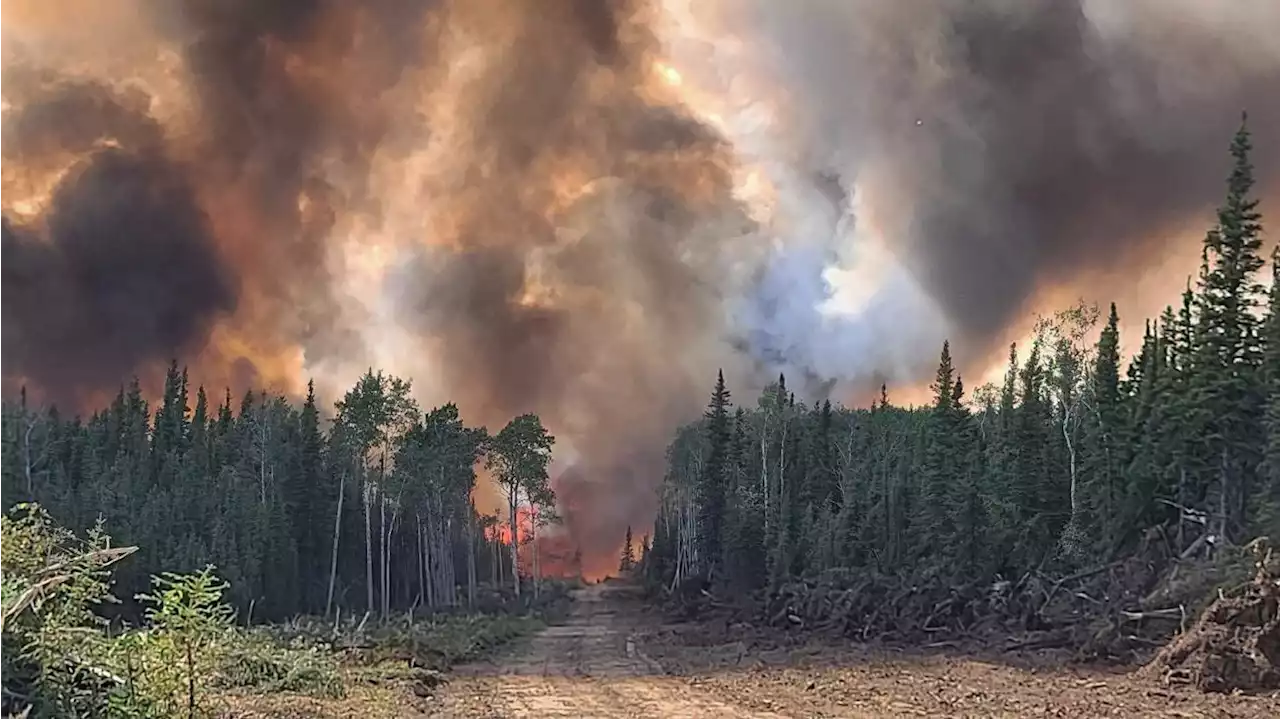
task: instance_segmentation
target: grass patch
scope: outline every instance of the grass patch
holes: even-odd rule
[[[275,638],[260,631],[250,631],[242,634],[229,646],[223,657],[214,680],[214,686],[223,689],[270,693],[285,692],[321,698],[339,698],[345,695],[345,689],[338,665],[331,653],[315,646],[291,646],[282,644]]]
[[[446,671],[456,665],[484,659],[498,649],[521,637],[534,633],[546,625],[538,616],[496,615],[450,615],[417,620],[412,623],[401,621],[380,626],[372,634],[374,660],[390,657],[408,660],[415,666],[441,671]]]
[[[243,632],[221,666],[216,685],[222,689],[224,702],[240,717],[290,716],[326,718],[358,714],[366,719],[403,716],[422,710],[422,702],[447,681],[446,673],[457,665],[485,660],[566,615],[571,584],[546,584],[537,603],[499,606],[483,605],[488,611],[470,614],[444,612],[428,615],[397,615],[383,622],[361,616],[346,616],[335,629],[334,622],[315,617],[304,617]]]

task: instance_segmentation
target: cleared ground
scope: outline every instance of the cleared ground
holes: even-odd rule
[[[606,717],[613,719],[636,717],[903,717],[914,716],[1001,717],[1280,717],[1280,698],[1209,695],[1183,689],[1164,688],[1125,674],[1002,663],[960,656],[904,654],[855,648],[805,647],[758,649],[744,628],[730,628],[709,642],[698,627],[662,627],[646,612],[633,586],[609,582],[579,590],[571,617],[565,624],[547,629],[504,658],[492,663],[462,667],[426,710],[430,717]]]
[[[496,663],[461,667],[442,695],[439,715],[459,717],[772,717],[785,715],[745,708],[678,677],[665,676],[659,664],[646,658],[639,647],[642,613],[633,587],[610,583],[590,586],[577,592],[572,614],[566,623],[544,630],[507,658]]]

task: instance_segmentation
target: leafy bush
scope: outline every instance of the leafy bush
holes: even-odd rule
[[[255,634],[235,631],[232,610],[222,599],[228,584],[218,579],[212,566],[188,576],[168,573],[153,578],[153,593],[137,596],[145,607],[145,626],[112,633],[107,621],[95,612],[100,605],[111,601],[109,565],[133,553],[134,547],[116,548],[99,525],[83,540],[55,523],[36,505],[19,505],[0,521],[3,578],[2,599],[4,714],[26,712],[33,717],[95,716],[110,719],[151,719],[210,716],[210,689],[217,687],[252,687],[265,691],[294,691],[324,696],[340,696],[343,690],[333,662],[318,649],[288,649]]]
[[[88,716],[106,713],[110,696],[120,688],[121,679],[111,668],[105,621],[93,611],[98,605],[115,600],[110,593],[107,567],[134,552],[134,547],[114,548],[100,526],[89,532],[87,541],[56,525],[38,505],[17,505],[0,522],[0,541],[5,549],[0,557],[2,575],[0,631],[3,635],[3,669],[6,712],[29,704],[32,716]]]
[[[217,577],[212,566],[193,574],[163,574],[153,578],[152,592],[136,597],[145,608],[143,627],[113,628],[97,611],[102,604],[117,601],[110,591],[110,565],[134,553],[135,547],[114,547],[100,524],[82,539],[58,525],[37,505],[17,505],[0,523],[4,551],[0,565],[5,715],[28,710],[31,717],[95,716],[110,719],[153,719],[210,716],[212,690],[227,689],[267,694],[292,693],[332,699],[345,695],[335,649],[358,664],[373,664],[384,679],[389,668],[401,666],[407,678],[485,657],[497,647],[534,631],[565,610],[570,585],[548,581],[538,599],[503,600],[492,613],[472,614],[403,615],[381,623],[353,615],[337,625],[319,618],[300,618],[290,623],[241,631],[232,626],[233,612],[222,596],[229,585]]]

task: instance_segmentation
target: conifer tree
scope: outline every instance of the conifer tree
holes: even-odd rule
[[[707,459],[699,480],[698,489],[698,510],[699,554],[703,563],[702,571],[709,576],[714,576],[721,562],[722,536],[726,506],[725,480],[730,438],[729,418],[730,394],[725,384],[723,372],[720,371],[705,414],[708,449]]]
[[[1122,425],[1119,319],[1115,303],[1111,303],[1106,324],[1101,332],[1094,351],[1091,386],[1088,390],[1086,418],[1086,440],[1091,450],[1083,454],[1082,465],[1083,482],[1091,507],[1093,539],[1105,553],[1116,545],[1123,530],[1122,518],[1123,486],[1121,451],[1125,438]]]
[[[950,504],[956,481],[956,454],[959,426],[959,416],[955,409],[955,372],[951,356],[949,342],[943,341],[935,380],[932,386],[934,397],[929,420],[923,480],[917,519],[921,544],[919,549],[922,554],[948,553],[952,548],[953,533]]]
[[[632,531],[629,524],[626,531],[623,547],[621,551],[619,571],[623,573],[628,573],[634,568],[635,564]]]
[[[1258,341],[1257,308],[1262,304],[1263,290],[1255,275],[1265,265],[1261,257],[1261,214],[1257,211],[1258,201],[1251,196],[1254,180],[1250,158],[1251,138],[1244,119],[1231,145],[1233,164],[1227,184],[1227,197],[1217,214],[1217,226],[1206,235],[1198,300],[1200,341],[1196,383],[1202,394],[1204,414],[1208,431],[1203,434],[1204,457],[1217,492],[1215,512],[1217,533],[1229,538],[1239,538],[1244,530],[1247,497],[1260,460],[1257,441],[1262,409],[1259,385],[1262,349]]]
[[[1267,310],[1260,337],[1263,351],[1261,379],[1260,383],[1264,401],[1264,426],[1266,434],[1263,453],[1261,476],[1256,494],[1258,507],[1257,528],[1261,533],[1280,541],[1280,245],[1273,249],[1271,256],[1271,285]]]

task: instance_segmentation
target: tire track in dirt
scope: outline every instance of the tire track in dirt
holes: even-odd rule
[[[493,663],[460,667],[443,695],[437,716],[465,718],[482,717],[517,719],[528,717],[602,717],[610,719],[661,717],[695,717],[713,719],[772,719],[785,715],[748,709],[702,691],[680,678],[664,676],[659,667],[640,652],[632,634],[642,620],[637,589],[627,584],[603,583],[577,590],[570,618],[563,624],[544,629],[517,653]]]

